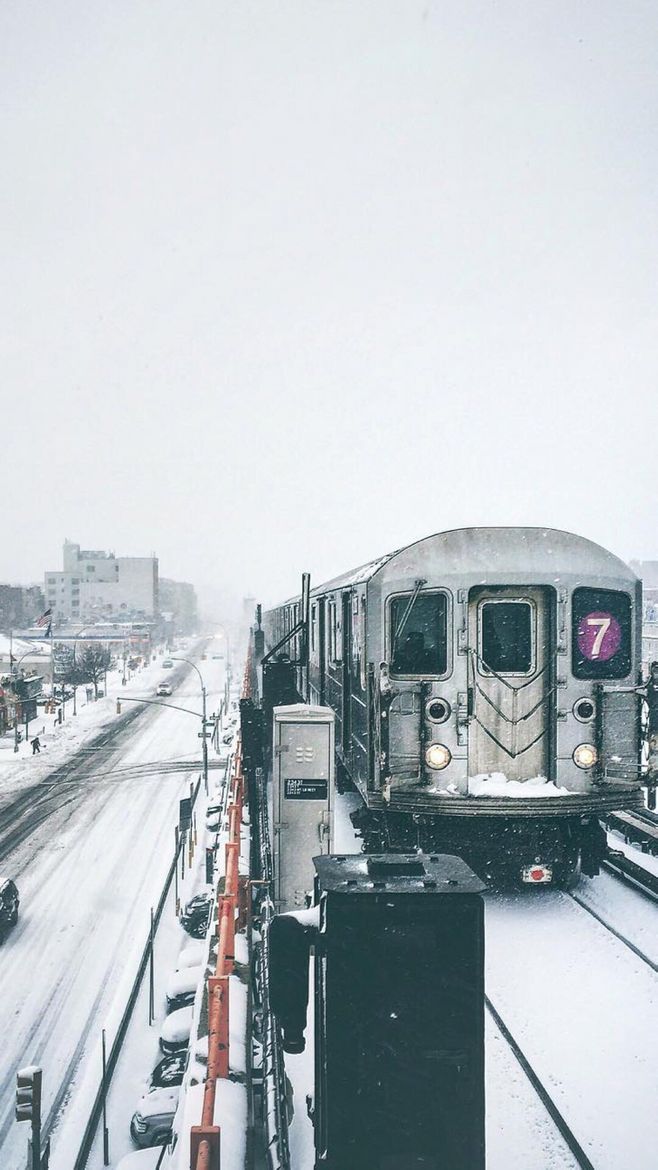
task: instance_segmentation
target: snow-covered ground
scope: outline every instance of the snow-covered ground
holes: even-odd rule
[[[140,775],[127,769],[92,779],[84,800],[73,808],[67,824],[53,837],[40,836],[41,846],[23,868],[20,885],[22,902],[19,922],[0,949],[0,979],[3,990],[3,1043],[0,1058],[0,1165],[3,1170],[24,1170],[27,1129],[13,1120],[13,1093],[16,1068],[34,1062],[44,1067],[44,1127],[53,1126],[51,1170],[70,1170],[99,1075],[100,1031],[105,1026],[110,1043],[135,973],[148,928],[150,907],[156,905],[173,853],[179,798],[189,791],[191,772]],[[121,766],[163,760],[200,758],[199,723],[185,712],[154,707],[132,726],[127,744],[117,754],[115,763]],[[209,710],[218,708],[222,692],[224,663],[209,656],[200,666],[209,691]],[[169,700],[194,711],[200,710],[199,679],[191,669]],[[150,697],[159,678],[173,676],[157,663],[135,679],[133,693]],[[89,727],[76,722],[75,732],[80,736],[98,733],[100,702],[93,704]],[[68,755],[61,740],[49,761],[59,763]],[[15,790],[22,783],[18,768],[6,787]],[[106,720],[116,709],[115,698],[106,703]],[[44,768],[46,758],[24,762]],[[81,742],[70,734],[68,751]]]
[[[651,1125],[653,1088],[658,1078],[658,1062],[654,1039],[656,984],[652,971],[565,894],[550,890],[534,890],[508,896],[486,895],[486,989],[493,1002],[599,1170],[622,1166],[640,1170],[653,1170],[656,1146]],[[486,1019],[487,1170],[572,1170],[577,1164],[488,1012]],[[606,874],[594,880],[582,879],[577,892],[642,948],[655,955],[658,948],[658,909]],[[290,1134],[293,1167],[302,1170],[313,1164],[313,1131],[305,1109],[305,1097],[313,1088],[313,1028],[310,1013],[305,1054],[286,1058],[286,1069],[295,1090],[295,1111]],[[336,812],[336,852],[358,852],[360,843],[354,836],[348,814],[358,801],[352,794],[338,797]]]
[[[597,1170],[627,1167],[637,1170],[652,1170],[655,1165],[655,1132],[651,1123],[658,1072],[655,1027],[658,994],[652,970],[563,892],[540,890],[486,898],[486,979],[488,995],[554,1099]],[[607,891],[607,898],[617,900],[617,889]]]
[[[127,745],[116,753],[113,772],[90,784],[87,796],[54,839],[44,840],[21,877],[22,909],[20,923],[0,950],[0,967],[6,1015],[0,1069],[0,1165],[3,1170],[24,1170],[26,1128],[13,1122],[13,1079],[18,1066],[34,1061],[44,1067],[44,1116],[53,1126],[52,1170],[70,1170],[100,1075],[100,1028],[106,1027],[109,1048],[148,930],[149,909],[157,901],[172,854],[179,797],[188,791],[191,773],[138,774],[139,764],[201,756],[194,720],[182,712],[153,708],[133,728]],[[563,892],[536,890],[508,896],[487,895],[487,992],[599,1170],[626,1165],[642,1170],[653,1167],[650,1115],[652,1086],[658,1072],[649,1023],[655,1010],[655,976],[646,966]],[[486,1017],[487,1170],[571,1170],[576,1164],[494,1023]],[[156,941],[156,1022],[147,1024],[147,989],[144,985],[111,1091],[108,1111],[111,1167],[132,1148],[127,1126],[158,1055],[158,1033],[164,1014],[164,986],[187,939],[176,918],[171,891]],[[608,875],[581,881],[577,892],[600,916],[653,956],[658,953],[658,909]],[[291,1148],[295,1170],[306,1170],[313,1160],[313,1136],[304,1101],[312,1086],[312,1021],[309,1017],[307,1053],[285,1059],[295,1093]],[[347,793],[337,800],[335,851],[358,852],[349,816],[356,797]],[[209,709],[218,708],[223,686],[223,663],[209,656],[200,665],[209,688]],[[198,677],[190,671],[170,700],[198,710]],[[231,1084],[236,1101],[220,1101],[225,1126],[244,1114],[244,1094]],[[163,675],[159,662],[141,686],[146,697]],[[204,880],[196,865],[182,892],[187,896]],[[100,1170],[103,1149],[97,1140],[88,1166]],[[94,736],[102,725],[98,703],[87,735]],[[186,1115],[195,1120],[195,1088],[186,1104]],[[25,758],[24,773],[44,762]],[[239,1148],[242,1122],[236,1132],[229,1146]],[[114,718],[115,702],[108,702],[104,719]],[[202,858],[203,840],[200,822],[197,861]],[[211,796],[221,775],[211,772]],[[63,760],[67,753],[62,739],[57,748]]]

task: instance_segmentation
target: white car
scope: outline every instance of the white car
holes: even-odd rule
[[[200,966],[192,966],[176,972],[169,979],[166,988],[166,995],[167,1011],[171,1012],[189,1005],[193,1003],[198,985],[204,969]]]
[[[189,1006],[174,1011],[165,1019],[160,1032],[159,1044],[162,1051],[166,1054],[175,1052],[188,1047],[193,1018],[193,1007]]]
[[[161,1151],[160,1147],[148,1147],[130,1153],[121,1158],[116,1167],[116,1170],[156,1170]]]
[[[143,1095],[139,1102],[130,1124],[131,1137],[137,1146],[161,1146],[169,1140],[178,1103],[180,1090],[177,1086],[167,1088],[156,1088]]]
[[[182,949],[178,957],[177,970],[182,970],[186,968],[198,966],[202,965],[206,956],[206,947],[204,941],[193,941],[186,944]]]

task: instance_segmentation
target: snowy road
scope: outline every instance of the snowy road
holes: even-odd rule
[[[139,773],[139,765],[155,760],[187,760],[200,755],[199,724],[184,712],[155,707],[120,735],[110,763],[123,770],[111,772],[105,753],[100,774],[91,754],[83,797],[57,813],[54,830],[50,821],[29,840],[32,856],[28,862],[21,847],[21,916],[0,950],[0,978],[3,991],[2,1024],[3,1045],[0,1055],[0,1166],[5,1170],[24,1170],[27,1128],[13,1121],[14,1078],[18,1066],[38,1062],[44,1069],[44,1131],[53,1133],[52,1167],[63,1170],[72,1164],[71,1152],[80,1133],[75,1090],[87,1080],[97,1082],[96,1056],[101,1027],[111,1027],[124,1003],[144,940],[151,906],[156,903],[172,858],[179,797],[189,790],[191,772]],[[201,665],[208,689],[208,711],[219,706],[224,664],[210,658]],[[175,691],[171,701],[200,711],[199,678],[191,670]],[[129,764],[137,765],[136,773],[123,768]]]

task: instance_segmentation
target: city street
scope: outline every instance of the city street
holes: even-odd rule
[[[14,1122],[14,1081],[17,1068],[35,1062],[43,1067],[43,1130],[53,1138],[52,1165],[70,1166],[100,1072],[96,1065],[101,1028],[111,1030],[123,1009],[148,928],[150,908],[156,903],[174,852],[174,830],[178,817],[178,802],[201,771],[172,771],[177,761],[201,760],[200,720],[185,712],[153,706],[118,734],[110,756],[104,750],[101,763],[91,751],[76,772],[76,795],[20,847],[20,907],[19,921],[0,947],[0,978],[8,1010],[0,1063],[0,1164],[4,1170],[24,1170],[29,1127]],[[208,691],[208,713],[218,709],[223,692],[225,661],[213,659],[211,641],[206,661],[197,661]],[[200,680],[191,668],[166,702],[201,713]],[[3,873],[12,874],[11,855],[3,862]],[[158,760],[163,767],[153,772],[148,765]],[[155,684],[143,697],[154,699]]]

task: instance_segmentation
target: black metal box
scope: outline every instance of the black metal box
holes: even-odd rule
[[[320,905],[320,933],[316,942],[315,1135],[317,1168],[339,1170],[484,1170],[484,942],[483,885],[461,859],[447,855],[324,856],[315,858],[316,892]]]

